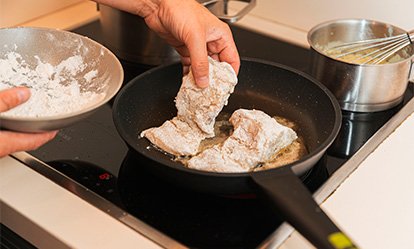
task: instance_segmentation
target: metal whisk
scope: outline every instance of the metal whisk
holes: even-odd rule
[[[414,43],[414,30],[409,32],[399,35],[381,38],[370,39],[347,43],[331,47],[332,48],[328,49],[329,54],[338,59],[343,58],[346,56],[350,56],[353,58],[345,60],[351,62],[357,62],[360,64],[378,64],[385,60],[407,46]]]

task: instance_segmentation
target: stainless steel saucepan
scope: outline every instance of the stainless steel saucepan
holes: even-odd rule
[[[403,95],[407,87],[409,80],[413,81],[414,75],[412,68],[414,57],[414,46],[412,45],[398,52],[399,59],[393,62],[389,62],[382,64],[361,64],[345,62],[326,54],[332,44],[337,44],[369,39],[392,36],[407,33],[402,29],[392,25],[376,21],[363,19],[341,19],[323,23],[316,26],[309,31],[308,36],[308,41],[311,47],[311,74],[330,89],[336,97],[339,102],[342,109],[344,110],[360,112],[373,112],[389,109],[399,104],[403,99]]]

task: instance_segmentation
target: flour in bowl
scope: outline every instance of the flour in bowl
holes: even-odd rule
[[[34,56],[36,63],[27,63],[23,56],[15,51],[11,51],[0,57],[0,91],[6,89],[17,86],[27,86],[31,91],[31,96],[28,101],[6,112],[1,113],[0,116],[9,117],[47,117],[59,115],[64,115],[82,110],[100,101],[105,97],[105,93],[99,89],[92,90],[88,88],[93,80],[97,78],[98,71],[86,69],[88,68],[81,55],[74,55],[65,59],[58,64],[54,66],[49,63],[43,62],[38,56]]]

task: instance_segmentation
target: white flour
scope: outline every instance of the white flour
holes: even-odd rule
[[[12,51],[0,57],[0,91],[6,89],[16,86],[25,86],[31,89],[31,96],[28,101],[6,112],[1,113],[0,116],[17,117],[46,117],[66,114],[78,111],[86,107],[91,105],[104,98],[105,94],[85,90],[83,86],[90,82],[97,77],[97,70],[86,71],[87,64],[83,60],[82,56],[76,55],[70,57],[62,61],[56,66],[41,61],[39,57],[34,56],[37,62],[36,65],[29,65],[19,53]]]

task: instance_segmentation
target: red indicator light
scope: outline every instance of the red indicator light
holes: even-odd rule
[[[111,177],[109,173],[104,173],[100,175],[99,174],[99,178],[102,180],[107,180],[111,178],[109,177]]]

